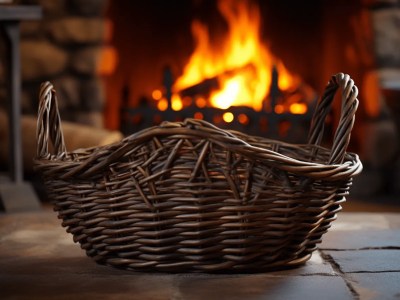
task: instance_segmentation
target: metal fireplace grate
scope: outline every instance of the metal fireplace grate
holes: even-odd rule
[[[120,129],[124,135],[129,135],[142,129],[159,124],[164,121],[182,121],[186,118],[202,119],[212,123],[221,128],[240,131],[251,135],[260,136],[292,142],[301,143],[306,141],[314,108],[317,102],[317,97],[311,99],[304,100],[303,103],[307,103],[307,112],[300,114],[296,114],[283,111],[278,111],[277,106],[285,102],[285,94],[280,91],[278,87],[278,74],[275,68],[272,71],[272,81],[268,99],[265,99],[263,111],[256,111],[250,107],[240,106],[236,106],[226,109],[222,109],[208,106],[200,108],[195,105],[195,101],[191,101],[189,105],[178,111],[172,110],[171,102],[173,79],[170,71],[167,68],[164,72],[164,95],[168,101],[168,107],[163,111],[156,108],[153,100],[145,98],[141,99],[138,106],[133,107],[128,104],[129,92],[128,86],[124,89],[122,99],[123,97],[120,119],[121,120]],[[211,80],[205,82],[201,85],[190,88],[184,91],[185,95],[193,98],[207,94],[212,87]],[[229,113],[228,120],[224,117]]]

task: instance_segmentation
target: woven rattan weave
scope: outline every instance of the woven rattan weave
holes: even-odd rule
[[[55,91],[48,81],[41,86],[38,118],[36,170],[41,173],[49,195],[62,223],[86,252],[96,262],[126,269],[149,271],[200,271],[204,272],[227,271],[260,271],[280,267],[298,265],[308,260],[339,211],[351,185],[352,177],[361,171],[362,165],[357,155],[346,152],[358,104],[356,87],[350,76],[339,73],[331,78],[316,109],[311,126],[308,145],[295,145],[220,129],[204,121],[189,119],[179,123],[165,122],[159,126],[148,128],[111,145],[67,152],[64,142]],[[341,90],[341,115],[331,150],[319,146],[323,135],[324,123],[337,90]],[[54,147],[49,153],[49,143]]]

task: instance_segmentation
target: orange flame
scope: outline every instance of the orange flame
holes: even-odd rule
[[[260,37],[260,15],[258,6],[249,1],[233,0],[219,0],[218,9],[227,22],[229,31],[222,46],[218,48],[211,44],[208,28],[203,24],[195,20],[192,24],[192,31],[196,43],[196,47],[183,71],[183,75],[178,78],[173,88],[175,93],[189,87],[200,83],[206,79],[214,78],[218,80],[220,90],[212,90],[209,101],[212,106],[224,109],[234,106],[247,106],[259,111],[263,108],[263,102],[267,97],[271,83],[271,70],[275,65],[279,74],[279,80],[278,85],[281,90],[286,90],[299,83],[299,78],[290,74],[281,61],[275,58],[263,44]]]

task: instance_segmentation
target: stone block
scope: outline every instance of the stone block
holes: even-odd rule
[[[20,23],[20,31],[22,39],[26,38],[30,38],[34,37],[36,38],[42,35],[42,23],[38,21],[24,21]]]
[[[363,272],[400,272],[400,250],[396,249],[389,250],[386,249],[382,250],[374,250],[352,251],[323,251],[332,257],[334,261],[338,264],[341,270],[346,273]]]
[[[81,106],[84,111],[93,112],[102,112],[104,108],[105,100],[105,95],[104,86],[101,78],[97,77],[93,77],[93,78],[81,81],[81,96],[80,94],[81,102]]]
[[[58,101],[58,105],[60,110],[71,109],[76,109],[80,108],[80,92],[79,88],[80,84],[79,80],[71,76],[67,75],[65,76],[59,77],[53,81],[53,84],[57,94]]]
[[[83,47],[75,52],[72,56],[71,61],[71,66],[73,70],[81,74],[88,75],[95,75],[99,68],[101,52],[101,47],[93,46],[91,47]]]
[[[104,14],[107,7],[109,1],[107,0],[70,0],[69,2],[70,8],[73,12],[80,15],[89,16],[100,16]]]
[[[399,273],[383,272],[385,273],[361,273],[349,274],[349,278],[355,291],[359,295],[359,299],[381,300],[386,299],[400,299]]]
[[[68,56],[66,52],[46,41],[23,41],[21,44],[21,50],[22,80],[31,80],[43,78],[47,78],[51,76],[59,74],[66,69]]]
[[[322,244],[320,245],[320,249],[328,249],[347,250],[351,249],[354,250],[359,249],[378,248],[382,248],[395,247],[400,248],[400,230],[357,230],[355,231],[332,231],[325,235]]]
[[[101,18],[68,17],[59,20],[55,20],[51,22],[47,25],[47,31],[53,39],[57,42],[61,44],[98,44],[102,42],[105,38],[105,20]]]
[[[400,67],[400,33],[399,35],[400,27],[400,8],[392,8],[388,9],[384,9],[372,11],[372,19],[374,35],[375,38],[374,45],[377,63],[378,67]]]
[[[400,90],[400,69],[396,68],[382,68],[384,69],[379,69],[377,72],[381,88],[385,90]]]
[[[67,13],[66,8],[66,0],[55,0],[57,1],[51,0],[37,0],[37,3],[42,7],[44,15],[44,18],[52,18],[62,16],[66,14]]]

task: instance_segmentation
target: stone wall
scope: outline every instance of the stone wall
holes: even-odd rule
[[[370,19],[372,43],[372,50],[374,61],[370,68],[364,75],[364,83],[360,90],[367,105],[367,116],[362,120],[363,126],[363,136],[361,140],[360,155],[364,164],[364,171],[356,181],[360,193],[364,195],[373,195],[379,193],[400,193],[400,75],[400,0],[363,0]]]
[[[43,10],[43,18],[39,21],[21,22],[21,46],[22,82],[23,86],[22,97],[22,111],[26,114],[36,114],[38,90],[41,82],[48,80],[54,84],[59,96],[59,106],[62,119],[79,123],[93,125],[97,127],[103,127],[103,111],[105,103],[105,94],[101,74],[101,58],[107,39],[107,22],[104,16],[107,5],[107,0],[21,0],[13,2],[19,4],[39,4]],[[4,65],[0,69],[0,77],[5,76]],[[4,90],[0,92],[1,96],[5,94]]]

